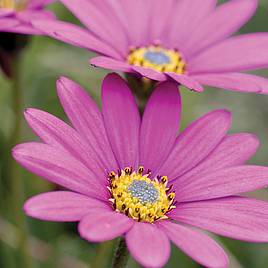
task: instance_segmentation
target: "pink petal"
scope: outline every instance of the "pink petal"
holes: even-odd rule
[[[175,83],[167,82],[163,82],[157,86],[147,104],[143,117],[140,136],[140,164],[144,166],[146,170],[149,169],[154,171],[167,156],[174,144],[178,132],[180,120],[181,108],[181,101],[178,89]]]
[[[14,11],[9,9],[2,9],[4,8],[0,9],[0,17],[1,19],[7,16],[10,16],[14,14]],[[1,21],[1,26],[2,24],[2,19]]]
[[[198,165],[177,179],[175,183],[176,185],[187,184],[189,180],[192,180],[192,178],[197,176],[201,176],[209,172],[213,172],[217,170],[225,168],[244,164],[247,161],[255,154],[259,145],[259,140],[254,135],[245,133],[241,133],[237,134],[233,134],[225,137],[222,141],[207,158]]]
[[[111,144],[113,151],[120,166],[120,168],[131,166],[135,168],[137,166],[138,158],[139,139],[140,117],[138,109],[133,96],[125,81],[119,76],[115,74],[110,74],[103,80],[102,91],[103,115],[107,134]]]
[[[206,267],[215,268],[225,268],[229,267],[229,262],[228,257],[222,248],[212,239],[208,236],[198,231],[182,225],[166,221],[157,223],[159,227],[166,233],[170,240],[186,254],[197,262]]]
[[[172,218],[176,220],[202,228],[218,234],[236,239],[252,242],[268,242],[268,203],[262,201],[241,197],[231,197],[225,198],[205,201],[180,204],[176,208],[178,209],[172,211]]]
[[[95,176],[85,166],[70,155],[58,148],[55,148],[45,144],[31,142],[33,143],[27,143],[21,144],[15,147],[12,152],[13,156],[17,162],[21,164],[23,167],[39,176],[44,178],[52,182],[74,191],[96,198],[107,200],[108,192],[106,188],[100,184],[99,178]]]
[[[0,30],[3,31],[9,31],[9,29],[11,29],[17,26],[18,24],[19,26],[19,22],[16,19],[12,18],[0,18]]]
[[[27,6],[27,8],[35,9],[42,8],[51,3],[55,1],[56,0],[33,0],[29,1],[29,2]]]
[[[256,69],[265,68],[268,66],[268,33],[256,33],[254,34],[247,34],[236,36],[221,42],[209,48],[203,52],[199,54],[188,62],[188,69],[189,73],[194,74],[210,72],[212,73],[225,72],[235,72],[245,70],[252,70]]]
[[[91,149],[86,151],[90,151],[94,154],[93,161],[97,157],[103,167],[105,167],[106,173],[108,173],[112,170],[117,170],[118,166],[109,143],[105,129],[103,119],[98,107],[94,101],[89,97],[85,90],[80,87],[79,85],[65,77],[61,77],[61,79],[57,81],[57,89],[60,100],[65,112],[72,124],[79,133],[79,135],[83,136],[86,140],[90,148]]]
[[[54,146],[60,149],[69,153],[75,158],[80,161],[90,169],[100,181],[106,182],[106,178],[105,165],[99,160],[98,156],[101,152],[96,153],[97,148],[92,147],[91,145],[87,144],[83,137],[79,136],[78,132],[62,121],[46,112],[40,110],[34,109],[27,109],[25,112],[25,117],[29,125],[40,138],[46,143]]]
[[[177,82],[190,89],[198,92],[202,92],[204,90],[201,84],[194,78],[190,76],[186,75],[180,75],[175,73],[171,73],[165,73]]]
[[[192,55],[201,50],[231,35],[240,29],[252,16],[255,12],[258,4],[258,0],[232,0],[220,6],[213,12],[203,19],[203,21],[195,28],[188,41],[185,42],[183,46],[184,50],[187,55],[188,59]]]
[[[249,74],[239,73],[220,73],[218,74],[206,74],[194,75],[193,77],[198,81],[203,84],[210,86],[227,89],[230,90],[242,92],[254,92],[262,94],[268,94],[268,79],[258,76]]]
[[[95,210],[91,210],[81,221],[79,225],[79,232],[81,237],[91,242],[101,242],[113,239],[126,233],[133,225],[135,221],[122,214],[111,210],[103,209],[97,209]]]
[[[24,10],[26,11],[19,12],[16,17],[21,21],[27,23],[31,23],[32,20],[37,19],[55,19],[55,16],[53,12],[44,10]]]
[[[120,54],[125,57],[129,48],[128,41],[125,34],[123,26],[120,23],[112,13],[107,4],[100,6],[99,1],[77,0],[60,0],[91,32],[101,40],[113,47]]]
[[[176,194],[178,197],[178,201],[183,202],[195,201],[223,197],[253,191],[268,186],[268,167],[256,166],[245,166],[237,166],[218,170],[212,173],[208,173],[203,175],[198,174],[190,179],[188,183],[183,185],[179,183],[175,183],[176,189],[177,187]]]
[[[148,78],[152,80],[159,81],[165,81],[167,80],[167,76],[165,74],[150,68],[148,68],[137,66],[132,66],[132,69],[141,75]]]
[[[211,13],[215,7],[217,0],[202,0],[204,1],[196,0],[190,0],[192,1],[185,0],[181,0],[176,2],[178,3],[173,7],[173,11],[167,21],[165,40],[165,44],[169,47],[174,48],[174,44],[175,45],[179,46],[178,49],[183,50],[184,41],[188,39],[191,33],[209,13]]]
[[[164,266],[168,260],[170,253],[170,245],[169,240],[163,231],[159,228],[152,224],[146,223],[137,223],[126,233],[126,242],[129,250],[133,258],[143,266],[153,268],[159,268]]]
[[[94,36],[88,31],[84,29],[73,24],[59,21],[55,20],[33,20],[32,23],[34,27],[42,32],[47,35],[52,37],[56,39],[70,44],[76,46],[92,51],[102,54],[120,59],[121,55],[117,52],[110,46],[98,39]]]
[[[102,56],[98,56],[98,57],[93,58],[90,60],[90,64],[94,66],[101,67],[106,69],[119,71],[126,72],[135,72],[132,70],[132,66],[128,64],[123,60],[117,60],[107,57]]]
[[[184,173],[190,170],[198,164],[208,156],[208,154],[212,152],[224,137],[230,126],[231,120],[231,115],[228,111],[224,110],[216,110],[205,115],[194,122],[183,131],[178,137],[174,148],[169,155],[163,166],[159,169],[158,174],[163,175],[167,175],[171,181],[182,175]]]
[[[49,192],[37,195],[27,200],[24,206],[24,210],[27,215],[35,218],[47,221],[53,221],[68,222],[79,221],[87,214],[89,210],[92,210],[96,208],[106,208],[108,205],[96,199],[72,192],[64,191],[56,191],[54,192]]]

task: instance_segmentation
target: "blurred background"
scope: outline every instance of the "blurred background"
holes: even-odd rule
[[[25,194],[11,198],[6,176],[8,169],[5,162],[6,148],[5,143],[10,134],[13,120],[15,115],[10,108],[11,98],[11,84],[0,71],[0,194],[0,267],[6,268],[21,267],[75,268],[94,267],[110,267],[115,241],[107,242],[101,248],[96,244],[91,244],[81,239],[77,233],[76,224],[54,223],[44,222],[24,217],[22,212],[20,216],[25,224],[19,224],[18,216],[11,212],[15,202],[19,202],[20,208],[24,200],[33,195],[50,190],[56,187],[18,167],[18,186],[23,188]],[[24,108],[33,107],[45,110],[65,120],[67,120],[56,95],[55,82],[60,75],[64,75],[78,82],[85,87],[93,98],[100,104],[100,87],[102,79],[107,72],[101,69],[97,69],[89,66],[88,59],[91,55],[81,49],[72,47],[45,37],[33,37],[23,56],[22,71],[23,98]],[[268,166],[268,96],[262,95],[229,92],[208,87],[205,92],[200,94],[181,88],[181,92],[183,96],[183,114],[182,129],[194,119],[215,108],[227,108],[233,112],[233,126],[230,132],[251,132],[256,134],[261,142],[261,146],[251,163]],[[255,244],[236,241],[220,237],[215,238],[224,245],[231,258],[231,268],[268,268],[268,244]],[[253,18],[241,31],[243,33],[261,31],[268,31],[268,0],[262,0],[257,12]],[[182,267],[193,268],[201,267],[174,247],[167,268]],[[69,12],[57,3],[51,7],[60,19],[76,22]],[[37,139],[23,120],[20,142]],[[26,263],[20,248],[20,243],[27,243],[30,248],[30,255]],[[268,200],[268,190],[264,190],[251,194],[259,199]],[[96,253],[101,250],[107,257],[103,259],[96,259]],[[128,264],[129,268],[140,267],[131,259]],[[268,77],[268,70],[257,73]]]

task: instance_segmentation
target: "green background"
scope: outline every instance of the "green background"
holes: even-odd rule
[[[31,43],[23,55],[22,74],[24,108],[33,107],[45,110],[65,120],[65,116],[57,98],[55,87],[55,81],[59,76],[64,75],[78,82],[85,87],[93,98],[100,104],[100,87],[102,79],[107,72],[101,69],[90,67],[87,60],[94,55],[80,49],[43,37],[33,37]],[[268,166],[268,95],[244,94],[210,88],[206,88],[205,92],[201,94],[188,91],[187,89],[181,88],[183,99],[182,129],[194,119],[215,108],[226,108],[233,112],[233,124],[231,132],[251,132],[256,134],[261,142],[261,146],[251,163]],[[75,224],[42,222],[34,219],[26,218],[29,242],[32,250],[32,267],[67,268],[72,267],[79,268],[87,267],[94,259],[98,250],[98,245],[89,243],[81,239],[77,233]],[[5,178],[3,174],[0,179],[0,206],[1,210],[0,221],[0,267],[8,268],[17,267],[24,267],[17,249],[19,245],[18,239],[21,227],[17,223],[11,212],[12,200],[7,199],[10,190],[6,185]],[[226,238],[216,237],[218,241],[224,245],[230,256],[231,262],[230,268],[268,268],[268,244],[253,244],[231,240]],[[11,84],[0,72],[0,145],[3,145],[10,132],[14,116],[10,107],[11,99]],[[21,169],[21,174],[17,179],[21,181],[25,189],[23,200],[30,196],[53,189],[54,186],[26,171]],[[241,33],[261,31],[268,31],[268,0],[262,0],[257,12],[251,21],[241,29]],[[174,247],[170,260],[166,267],[187,267],[191,268],[201,267]],[[57,14],[59,18],[75,22],[77,21],[59,4],[55,4],[51,7]],[[107,250],[101,267],[109,267],[110,260],[112,255],[112,248],[116,241],[105,244]],[[23,129],[20,141],[30,141],[36,138],[23,120]],[[268,201],[268,190],[262,190],[251,195]],[[132,260],[128,264],[129,268],[140,267]],[[5,168],[5,161],[0,157],[0,169]],[[268,71],[264,70],[256,73],[268,77]]]

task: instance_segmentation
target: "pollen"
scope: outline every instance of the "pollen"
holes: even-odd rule
[[[133,171],[132,168],[127,167],[116,174],[115,172],[110,172],[108,177],[109,183],[108,189],[111,195],[110,201],[117,212],[123,213],[136,221],[152,223],[159,220],[168,219],[167,213],[175,208],[175,192],[171,192],[171,187],[167,188],[168,178],[165,176],[158,176],[152,180],[150,177],[151,173],[149,171],[144,175],[144,168],[140,167],[137,171]]]
[[[166,49],[160,46],[148,46],[146,47],[132,48],[129,53],[127,59],[128,63],[132,65],[145,67],[153,69],[160,72],[174,72],[178,74],[184,74],[186,71],[186,63],[182,55],[178,50],[174,49]]]
[[[22,10],[26,7],[28,0],[0,0],[0,8],[4,8],[12,10],[16,10],[18,11]]]

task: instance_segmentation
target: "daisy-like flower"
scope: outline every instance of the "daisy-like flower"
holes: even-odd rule
[[[158,81],[172,80],[189,88],[198,91],[202,91],[204,85],[222,88],[229,90],[261,93],[268,94],[268,80],[262,77],[246,73],[245,72],[268,67],[268,33],[262,33],[246,34],[232,37],[251,17],[254,13],[258,4],[258,0],[232,0],[216,7],[217,0],[141,0],[129,1],[119,0],[115,1],[111,0],[96,1],[86,0],[60,0],[84,25],[87,29],[67,23],[58,21],[49,22],[44,20],[33,21],[34,25],[48,35],[65,42],[99,53],[101,56],[91,59],[91,65],[121,71]]]
[[[50,3],[55,0],[0,0],[0,32],[12,32],[26,34],[40,34],[40,31],[36,30],[29,21],[35,18],[42,19],[53,19],[55,18],[53,13],[49,11],[44,10],[44,7]]]
[[[115,74],[110,74],[104,80],[102,88],[102,112],[80,86],[66,78],[61,78],[57,84],[59,99],[73,127],[46,112],[34,109],[27,109],[25,115],[27,122],[42,141],[20,144],[13,149],[13,156],[20,164],[30,171],[52,182],[62,186],[68,190],[44,193],[29,199],[24,206],[26,214],[35,218],[50,221],[79,221],[79,232],[82,238],[94,242],[100,242],[124,236],[131,255],[144,267],[162,267],[169,259],[171,241],[185,253],[204,266],[216,268],[228,267],[228,258],[221,247],[206,234],[192,226],[237,239],[254,242],[268,242],[268,203],[237,195],[267,186],[268,182],[268,167],[246,165],[245,162],[255,153],[259,143],[255,136],[244,133],[227,135],[232,115],[227,110],[215,110],[198,119],[179,134],[180,110],[180,97],[175,82],[163,82],[157,86],[148,102],[141,120],[133,95],[123,79]]]

